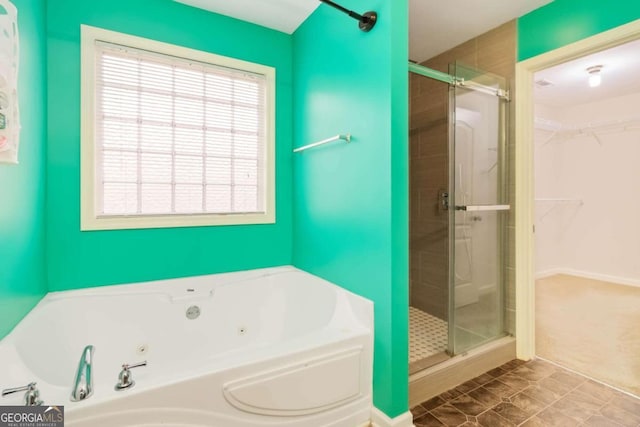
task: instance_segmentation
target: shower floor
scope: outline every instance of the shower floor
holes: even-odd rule
[[[447,322],[418,309],[410,306],[409,309],[409,329],[410,333],[409,342],[410,346],[409,357],[409,363],[412,364],[434,356],[442,354],[447,350],[448,336],[448,327]]]

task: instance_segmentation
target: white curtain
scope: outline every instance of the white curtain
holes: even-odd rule
[[[0,163],[18,163],[18,153],[20,128],[17,87],[18,78],[19,46],[17,20],[17,8],[7,0],[0,0]]]

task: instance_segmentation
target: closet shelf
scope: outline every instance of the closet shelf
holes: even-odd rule
[[[557,139],[564,141],[580,136],[592,136],[598,143],[603,144],[599,137],[600,135],[620,132],[624,132],[630,130],[640,130],[640,116],[624,119],[596,122],[591,122],[579,125],[568,125],[557,121],[536,117],[534,123],[536,128],[542,130],[552,132],[551,136],[543,142],[543,146],[552,140]]]
[[[542,220],[548,215],[560,206],[565,205],[573,204],[578,206],[576,207],[581,207],[584,203],[583,199],[575,198],[536,198],[534,202],[549,203],[554,204],[549,208],[540,216],[539,220]]]
[[[576,199],[578,198],[573,199],[567,198],[536,198],[535,201],[537,202],[541,202],[562,203],[577,203],[582,204],[584,203],[582,199]]]

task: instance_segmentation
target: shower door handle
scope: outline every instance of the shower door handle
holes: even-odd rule
[[[463,205],[461,206],[456,206],[455,209],[457,210],[473,212],[486,211],[506,211],[510,210],[510,205]]]

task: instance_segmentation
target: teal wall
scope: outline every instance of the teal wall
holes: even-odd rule
[[[408,155],[407,0],[344,0],[345,6],[358,10],[376,9],[381,20],[371,33],[360,33],[354,21],[323,5],[292,36],[185,6],[170,0],[112,0],[108,1],[56,0],[44,0],[14,0],[20,9],[22,46],[21,93],[23,124],[21,166],[0,166],[0,181],[12,184],[0,187],[0,303],[0,337],[6,334],[47,290],[59,290],[246,269],[293,263],[375,301],[376,320],[374,390],[374,404],[392,417],[407,411],[408,312]],[[80,24],[86,24],[274,66],[277,71],[277,223],[272,225],[80,232]],[[351,132],[355,138],[349,146],[334,145],[295,157],[295,196],[293,192],[292,145],[294,120],[296,146],[342,132]]]
[[[375,301],[374,405],[392,417],[407,411],[408,363],[408,260],[408,148],[407,0],[348,0],[342,2],[345,7],[361,12],[372,9],[380,14],[380,21],[370,33],[359,32],[355,21],[322,4],[294,34],[294,145],[300,146],[341,133],[352,133],[353,139],[349,145],[338,142],[294,156],[294,265]]]
[[[555,0],[555,1],[522,17],[518,21],[518,59],[523,60],[555,49],[624,24],[640,19],[640,0],[616,0],[612,1],[592,0]]]
[[[381,21],[371,33],[359,32],[354,21],[323,5],[292,36],[185,6],[170,0],[48,0],[33,0],[13,0],[18,8],[21,39],[20,95],[22,122],[20,166],[0,165],[0,336],[4,336],[46,291],[255,268],[292,263],[375,301],[376,326],[374,379],[375,405],[393,418],[407,410],[408,203],[407,168],[407,0],[343,0],[344,5],[358,11],[376,9]],[[273,225],[79,232],[80,146],[80,24],[88,24],[277,67],[277,223]],[[558,0],[519,19],[519,59],[522,60],[640,18],[640,1]],[[351,145],[334,144],[291,158],[292,140],[299,145],[349,131],[355,136]]]
[[[0,164],[0,337],[5,336],[39,300],[46,293],[45,272],[45,132],[46,66],[45,13],[43,0],[12,0],[18,10],[18,23],[20,34],[19,100],[22,126],[18,165]]]
[[[48,180],[47,223],[48,278],[50,291],[66,289],[257,268],[291,263],[292,227],[291,190],[291,119],[292,88],[291,37],[286,34],[186,6],[170,0],[120,0],[98,1],[76,0],[49,0],[47,4],[48,68],[49,93],[48,114]],[[277,176],[276,225],[264,225],[80,232],[80,24],[85,24],[242,59],[275,67],[277,71]]]

